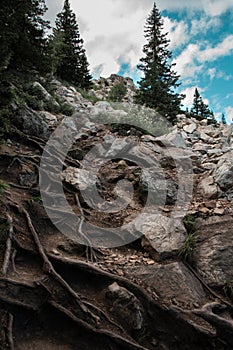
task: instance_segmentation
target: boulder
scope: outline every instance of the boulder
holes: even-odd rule
[[[55,126],[59,123],[58,122],[57,116],[49,112],[45,111],[41,112],[38,114],[43,118],[44,118],[46,122],[47,122],[49,126]]]
[[[174,303],[182,306],[186,308],[190,308],[195,303],[201,303],[205,298],[205,293],[201,284],[190,271],[182,262],[174,262],[163,265],[155,263],[154,265],[148,266],[142,266],[127,268],[127,273],[132,276],[140,279],[144,283],[148,286],[153,288],[157,294],[165,301],[170,304]]]
[[[218,189],[213,177],[211,176],[209,176],[201,180],[200,185],[199,183],[199,188],[202,192],[205,198],[210,199],[212,199],[217,198],[218,194]]]
[[[159,261],[163,260],[176,255],[186,240],[187,234],[183,224],[179,219],[173,219],[161,214],[153,215],[150,216],[142,222],[141,223],[141,230],[144,234],[143,238],[141,243],[144,249],[148,251],[153,258]],[[151,220],[149,222],[148,218]]]
[[[143,235],[141,243],[144,249],[149,252],[152,257],[157,260],[162,260],[173,256],[177,254],[179,250],[185,242],[187,235],[185,228],[180,219],[173,219],[159,213],[147,213],[145,212],[140,215],[132,222],[124,226],[132,236],[136,232],[141,234],[141,236]]]
[[[37,89],[39,90],[41,95],[42,95],[44,101],[49,101],[53,98],[52,97],[44,87],[38,82],[34,82],[33,84],[33,88]]]
[[[175,129],[170,133],[156,138],[156,142],[162,147],[171,147],[186,148],[186,144],[184,139],[182,136],[181,132],[180,132],[176,129]]]
[[[36,136],[44,139],[48,138],[50,134],[49,129],[49,125],[43,120],[45,119],[41,117],[40,112],[37,112],[33,111],[27,107],[25,107],[20,110],[18,115],[16,121],[15,121],[20,128],[24,133],[32,136]]]
[[[194,123],[192,123],[188,125],[185,125],[183,128],[186,133],[190,134],[194,132],[197,128],[197,125]]]
[[[221,158],[218,163],[215,170],[214,169],[213,176],[214,178],[219,187],[223,190],[227,190],[233,187],[233,150],[222,157]]]
[[[109,299],[111,307],[111,311],[118,319],[121,324],[127,329],[131,331],[138,330],[142,329],[143,325],[143,309],[139,301],[134,294],[125,288],[120,286],[115,282],[109,285],[107,289],[106,296]]]
[[[206,220],[198,219],[196,223],[197,227],[197,230],[195,234],[197,242],[193,252],[193,259],[195,267],[206,283],[211,286],[221,288],[228,282],[233,280],[233,217],[226,215],[221,216],[212,216],[207,218]]]

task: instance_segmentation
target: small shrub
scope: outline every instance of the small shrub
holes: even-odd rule
[[[93,84],[92,88],[94,91],[98,91],[101,90],[101,86],[94,84]]]
[[[188,233],[189,234],[193,234],[196,230],[196,224],[195,217],[192,215],[189,214],[187,215],[183,218],[183,223]]]
[[[185,242],[179,251],[179,256],[185,261],[189,261],[191,260],[193,251],[196,244],[196,236],[195,238],[196,226],[195,217],[192,215],[189,214],[184,217],[183,222],[184,225],[188,234],[187,238]]]
[[[122,135],[129,135],[128,131],[130,131],[130,134],[136,134],[139,136],[143,134],[150,134],[154,136],[160,136],[169,133],[171,125],[154,110],[146,107],[134,105],[129,105],[122,103],[116,103],[111,102],[112,107],[117,110],[122,110],[128,114],[124,115],[125,116],[120,115],[115,117],[115,124],[112,115],[106,112],[102,112],[98,114],[93,117],[96,121],[105,123],[110,125],[110,128]]]
[[[0,143],[3,143],[3,141],[5,134],[9,132],[10,128],[10,126],[12,115],[12,111],[8,108],[2,108],[4,109],[0,109]]]
[[[9,188],[9,187],[10,186],[5,183],[0,179],[0,194],[3,194],[5,190]]]
[[[67,116],[72,116],[74,112],[74,108],[70,105],[66,103],[64,103],[60,105],[60,113]]]
[[[229,281],[231,282],[228,282],[224,285],[223,290],[223,291],[225,295],[226,296],[231,300],[233,301],[233,281]]]
[[[41,196],[36,196],[32,197],[32,198],[28,200],[28,203],[33,205],[35,203],[41,204],[42,203],[42,199]]]
[[[36,85],[32,85],[29,89],[29,91],[28,92],[33,96],[40,100],[44,100],[45,95],[44,94],[44,93],[40,87]]]
[[[119,83],[114,85],[111,89],[109,93],[108,98],[109,100],[114,102],[118,102],[122,101],[125,96],[127,92],[127,89],[123,81]]]
[[[179,251],[179,257],[180,257],[185,261],[189,261],[191,260],[193,251],[196,243],[196,239],[194,233],[190,233],[192,234],[188,234],[188,236],[185,242],[182,246]]]
[[[83,98],[87,99],[89,101],[94,104],[99,101],[100,101],[102,100],[98,98],[94,95],[92,95],[87,91],[81,88],[77,88],[77,91],[81,94]]]
[[[44,102],[44,109],[49,112],[52,113],[56,114],[60,113],[60,106],[56,101],[55,99],[51,99],[51,100]]]
[[[38,98],[38,97],[28,94],[30,93],[25,92],[24,95],[24,99],[27,105],[34,110],[42,110],[43,108],[43,101],[39,99]]]

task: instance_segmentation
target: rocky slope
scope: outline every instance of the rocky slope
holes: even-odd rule
[[[1,207],[1,271],[0,286],[1,328],[0,337],[2,349],[38,349],[42,346],[48,349],[230,349],[233,345],[232,301],[233,297],[233,167],[232,126],[221,125],[208,125],[207,121],[200,122],[180,114],[176,127],[169,126],[155,111],[133,105],[134,84],[131,80],[112,75],[109,79],[95,81],[96,86],[85,99],[74,87],[67,87],[54,80],[57,95],[74,108],[74,114],[70,117],[45,111],[36,111],[26,107],[17,112],[17,128],[13,128],[8,140],[0,147]],[[109,103],[106,98],[112,86],[123,79],[127,87],[124,103]],[[37,82],[43,100],[51,100],[52,96]],[[62,180],[64,193],[58,190]]]

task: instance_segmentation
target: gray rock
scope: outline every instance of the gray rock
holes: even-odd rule
[[[175,255],[179,252],[178,251],[184,243],[187,236],[186,231],[180,219],[173,219],[159,213],[143,213],[140,215],[138,215],[132,226],[132,223],[125,225],[125,226],[132,235],[136,231],[142,233],[140,234],[145,236],[142,239],[142,245],[155,259],[162,260]]]
[[[225,283],[233,280],[233,217],[226,215],[224,216],[214,216],[210,217],[205,220],[201,219],[197,220],[197,226],[198,228],[196,232],[197,242],[193,254],[194,263],[197,270],[201,275],[206,283],[211,286],[218,287],[223,287]]]
[[[111,311],[118,319],[121,324],[125,327],[130,330],[138,330],[142,329],[143,325],[143,309],[139,301],[134,294],[129,291],[125,288],[120,286],[115,282],[109,286],[105,296],[110,300],[111,304]]]
[[[207,150],[207,154],[210,156],[218,156],[223,154],[222,150],[217,148],[215,148]]]
[[[149,251],[152,256],[156,259],[161,260],[171,257],[177,254],[179,250],[184,243],[186,239],[186,231],[183,225],[180,220],[175,220],[160,214],[157,216],[150,228],[144,235],[142,239],[142,245],[145,250]]]
[[[34,82],[33,85],[33,87],[39,89],[43,97],[43,100],[45,101],[49,101],[53,98],[52,97],[44,87],[38,82]]]
[[[199,143],[195,143],[192,148],[193,148],[194,151],[199,152],[202,154],[207,154],[207,150],[209,149],[209,146],[205,144],[198,142]]]
[[[182,262],[174,262],[169,264],[161,265],[156,263],[150,266],[142,266],[130,268],[127,268],[127,273],[132,276],[138,278],[142,281],[148,286],[153,288],[158,295],[164,300],[170,303],[174,302],[188,308],[195,303],[201,303],[205,298],[205,293],[201,284],[188,269]]]
[[[210,177],[207,177],[202,180],[201,181],[199,185],[200,191],[201,189],[203,193],[205,197],[205,198],[212,199],[217,198],[218,193],[218,189],[213,177],[212,176],[208,176]]]
[[[145,191],[147,196],[148,196],[147,201],[148,202],[162,206],[164,206],[166,201],[167,182],[165,178],[163,173],[159,167],[154,166],[154,167],[147,169],[143,169],[142,175],[141,177],[142,187],[141,189],[142,193],[142,197],[143,195],[144,190]]]
[[[233,187],[233,150],[222,157],[219,161],[213,174],[215,180],[219,186],[222,190],[227,190]]]
[[[194,123],[192,123],[188,125],[185,125],[183,128],[186,133],[190,134],[194,132],[197,128],[197,125]]]
[[[97,114],[102,112],[106,112],[113,111],[113,109],[109,102],[103,101],[98,101],[93,107],[91,111],[92,114]]]
[[[95,187],[97,179],[96,176],[89,171],[82,169],[75,168],[70,166],[71,167],[67,167],[65,171],[63,171],[62,176],[63,179],[67,182],[75,186],[79,189],[84,191],[85,190],[89,188]]]
[[[209,136],[203,132],[200,132],[200,139],[205,142],[209,143],[210,142],[214,140]]]
[[[32,136],[36,136],[44,139],[48,138],[50,134],[49,130],[49,126],[44,120],[41,116],[39,112],[38,113],[34,111],[33,111],[27,107],[25,107],[19,111],[19,115],[17,117],[16,123],[20,125],[21,130],[25,133]]]
[[[184,139],[183,138],[181,133],[175,129],[170,133],[156,138],[156,141],[160,146],[165,147],[173,147],[186,148],[186,144]]]
[[[50,113],[51,112],[44,111],[39,113],[41,117],[45,119],[49,126],[56,126],[58,124],[58,120],[56,116],[55,115]]]

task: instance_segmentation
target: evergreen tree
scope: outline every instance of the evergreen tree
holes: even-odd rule
[[[15,38],[17,34],[17,33],[13,32],[12,28],[14,25],[14,18],[12,15],[13,10],[14,6],[14,2],[11,0],[7,1],[2,1],[0,9],[0,72],[4,70],[8,67],[12,54],[13,43],[15,42]]]
[[[46,68],[45,58],[46,60],[46,39],[44,38],[45,30],[48,26],[48,22],[43,20],[43,16],[46,10],[47,9],[43,0],[26,0],[22,1],[18,0],[10,0],[1,5],[0,13],[0,34],[1,50],[0,59],[1,57],[0,69],[5,70],[9,68],[26,71],[31,69],[41,71]]]
[[[222,113],[221,121],[223,124],[227,124],[225,115],[226,114]]]
[[[157,109],[158,112],[165,116],[169,116],[173,122],[176,118],[176,116],[180,111],[181,100],[185,96],[181,96],[174,91],[180,84],[178,81],[179,77],[173,69],[175,64],[171,64],[172,53],[168,49],[169,41],[167,38],[167,34],[162,34],[163,26],[163,21],[155,3],[154,4],[153,8],[146,21],[145,30],[145,37],[147,41],[143,48],[144,57],[140,59],[140,63],[137,68],[143,72],[143,76],[139,83],[139,91],[136,98],[136,102],[147,105],[149,107]]]
[[[79,29],[76,19],[76,17],[72,10],[70,6],[69,0],[65,0],[64,5],[62,12],[57,15],[56,23],[56,27],[53,31],[53,34],[51,44],[53,48],[55,59],[53,63],[54,71],[58,77],[65,80],[75,84],[82,88],[87,89],[91,87],[91,76],[89,72],[88,64],[85,51],[83,47],[83,41],[80,36]]]
[[[210,110],[208,105],[204,103],[202,98],[197,88],[195,90],[193,101],[193,105],[191,109],[191,115],[197,119],[199,120],[206,119],[212,120],[215,121],[214,115],[213,111]]]
[[[109,99],[114,102],[121,102],[125,96],[127,92],[127,89],[125,84],[123,83],[125,82],[118,82],[120,83],[115,84],[111,89],[108,96]]]
[[[193,98],[193,105],[191,109],[191,114],[192,114],[197,117],[200,116],[201,111],[202,99],[197,88],[195,88],[195,90]]]

